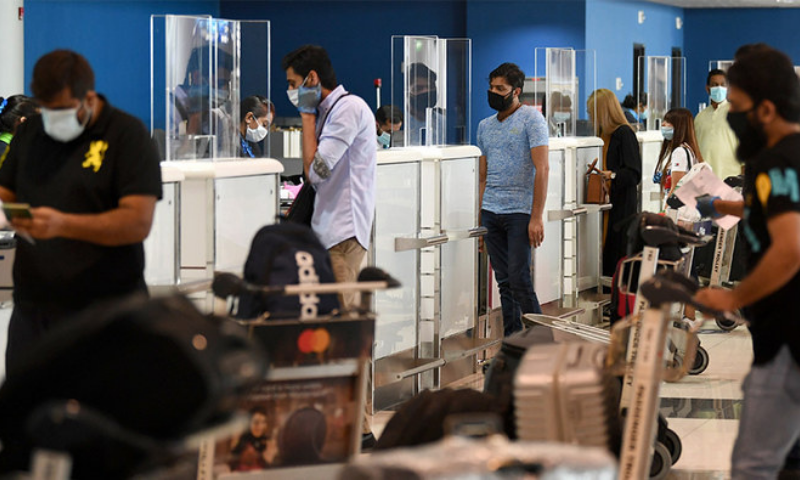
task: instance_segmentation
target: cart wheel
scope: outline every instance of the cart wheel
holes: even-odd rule
[[[709,362],[709,356],[706,350],[702,347],[698,346],[693,367],[687,372],[691,375],[699,375],[707,369]]]
[[[666,446],[659,442],[656,442],[650,470],[650,479],[658,480],[662,480],[666,478],[670,470],[673,463],[668,450]]]
[[[682,451],[682,443],[677,433],[670,429],[666,429],[665,433],[664,438],[660,440],[668,450],[672,461],[672,465],[675,465],[678,461],[681,455]]]
[[[723,319],[716,319],[716,323],[719,328],[725,332],[729,332],[735,329],[739,325],[734,321]]]

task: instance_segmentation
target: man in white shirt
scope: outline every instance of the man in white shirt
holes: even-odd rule
[[[741,165],[736,159],[735,153],[738,141],[727,121],[729,104],[726,99],[727,93],[727,80],[726,73],[718,68],[710,71],[707,77],[706,90],[710,97],[710,105],[695,117],[695,130],[702,157],[711,167],[717,177],[723,179],[741,174]]]
[[[302,120],[302,137],[304,173],[317,192],[311,226],[323,245],[329,252],[332,266],[337,282],[354,282],[369,244],[375,207],[375,195],[377,156],[377,143],[375,139],[375,118],[369,106],[361,98],[350,94],[338,83],[327,52],[320,46],[305,45],[287,54],[281,62],[286,74],[289,100],[299,109]],[[374,445],[375,440],[371,430],[370,418],[365,414],[362,432],[362,449]],[[354,306],[355,293],[340,295],[341,306],[346,309]],[[367,395],[366,411],[371,411],[371,395]]]
[[[375,118],[370,108],[361,98],[350,94],[338,83],[327,52],[320,46],[306,45],[286,55],[281,62],[289,85],[288,95],[293,104],[298,107],[302,120],[302,136],[304,172],[316,191],[316,196],[311,226],[325,248],[329,250],[334,274],[338,282],[354,282],[369,244],[374,213],[377,153],[374,129]],[[353,307],[355,293],[341,295],[343,309]]]

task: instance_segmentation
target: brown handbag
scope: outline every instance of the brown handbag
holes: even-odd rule
[[[585,204],[608,204],[609,202],[610,180],[606,180],[599,169],[596,166],[598,159],[596,158],[588,168],[586,175]]]

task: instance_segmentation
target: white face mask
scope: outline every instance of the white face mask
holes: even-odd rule
[[[65,143],[72,141],[82,134],[91,117],[91,110],[87,109],[87,113],[85,121],[81,124],[78,120],[77,113],[80,107],[53,110],[42,107],[41,112],[45,132],[52,138],[57,141]]]
[[[256,129],[252,129],[247,125],[246,135],[245,137],[247,141],[254,143],[261,142],[268,134],[267,128],[260,123]]]

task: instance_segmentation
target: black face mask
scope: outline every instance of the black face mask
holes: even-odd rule
[[[432,108],[436,105],[437,99],[437,89],[434,88],[429,91],[417,94],[413,94],[409,95],[410,107],[416,112],[422,113],[427,108]]]
[[[511,106],[513,102],[513,90],[506,96],[501,95],[488,90],[488,102],[490,107],[498,112],[502,112],[508,110]]]
[[[748,112],[729,112],[727,116],[727,120],[731,128],[739,140],[739,144],[736,151],[737,159],[741,164],[751,159],[766,146],[766,137],[763,130],[763,126],[753,124],[748,117]]]

